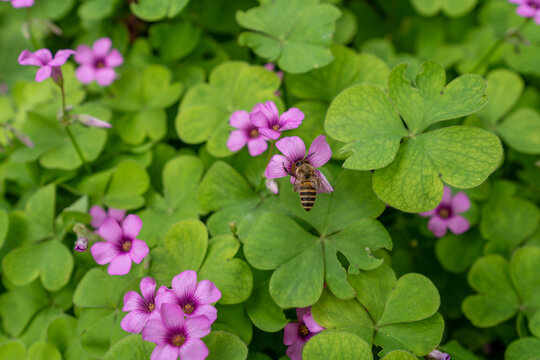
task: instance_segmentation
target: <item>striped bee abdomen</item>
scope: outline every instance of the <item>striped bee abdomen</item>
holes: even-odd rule
[[[306,211],[310,211],[311,209],[314,205],[316,198],[317,191],[316,190],[313,186],[310,181],[304,181],[306,182],[302,182],[300,189],[300,201],[302,206]]]

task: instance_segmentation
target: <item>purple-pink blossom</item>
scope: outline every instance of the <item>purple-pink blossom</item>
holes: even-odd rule
[[[252,122],[250,114],[246,111],[240,110],[234,112],[230,117],[229,121],[230,125],[237,129],[230,133],[227,143],[227,147],[233,152],[242,149],[247,144],[248,149],[250,156],[257,156],[264,152],[268,147],[267,140],[259,131],[256,125]]]
[[[444,186],[444,190],[442,200],[436,208],[430,211],[421,213],[418,215],[425,217],[431,217],[428,223],[428,229],[437,237],[443,237],[449,228],[454,234],[460,234],[466,232],[470,226],[468,220],[458,214],[468,211],[470,207],[470,201],[466,194],[462,192],[457,193],[452,198],[452,192],[450,188]]]
[[[536,23],[540,25],[540,0],[508,0],[512,3],[520,5],[516,8],[516,13],[521,16],[527,18],[533,18]]]
[[[442,360],[451,360],[451,356],[447,353],[445,353],[435,349],[436,350],[431,351],[426,357],[427,359]]]
[[[126,215],[126,212],[127,211],[113,208],[109,208],[106,212],[101,206],[94,205],[90,210],[89,213],[92,218],[90,224],[94,229],[99,230],[99,228],[104,222],[107,218],[111,218],[115,220],[119,223],[122,223]]]
[[[155,300],[159,310],[166,303],[172,303],[178,305],[187,318],[199,316],[204,316],[208,318],[211,325],[217,318],[217,309],[211,304],[217,302],[221,297],[221,293],[214,283],[208,280],[203,280],[197,283],[197,275],[195,271],[190,270],[186,270],[173,278],[172,283],[172,290],[162,287],[165,291]]]
[[[40,67],[37,72],[35,78],[38,83],[50,77],[52,77],[54,81],[58,82],[61,78],[62,75],[60,67],[62,65],[66,62],[71,55],[75,53],[73,50],[66,49],[57,51],[54,57],[52,55],[49,49],[44,48],[38,50],[33,53],[27,50],[22,51],[18,59],[18,63],[21,65],[31,65]]]
[[[105,37],[95,41],[92,48],[85,45],[79,45],[76,50],[75,61],[80,64],[76,71],[76,76],[78,80],[85,84],[95,81],[101,86],[108,86],[116,79],[117,75],[114,68],[123,64],[124,59],[117,49],[111,49],[112,45],[111,39]]]
[[[159,319],[152,319],[148,321],[142,332],[142,336],[143,340],[153,342],[157,344],[151,355],[151,360],[175,360],[179,357],[183,360],[203,360],[208,356],[209,351],[201,338],[209,334],[211,329],[211,323],[206,316],[197,316],[185,318],[181,308],[177,304],[166,303],[161,306],[161,315]]]
[[[77,239],[75,243],[74,250],[80,252],[85,252],[88,246],[89,242],[88,238],[84,237],[81,237]]]
[[[258,127],[258,131],[263,135],[269,139],[276,140],[281,136],[281,132],[287,130],[298,128],[301,124],[304,118],[304,114],[297,108],[292,108],[280,115],[275,103],[271,101],[266,101],[268,102],[256,104],[251,113],[251,120],[254,125]]]
[[[276,147],[285,155],[274,155],[271,159],[265,171],[265,176],[270,179],[283,177],[291,174],[291,184],[296,182],[294,170],[300,163],[306,162],[315,168],[321,167],[330,160],[332,153],[331,149],[326,140],[324,135],[321,135],[312,142],[307,155],[304,142],[298,136],[286,137],[276,142]],[[319,179],[319,184],[317,188],[317,193],[332,192],[333,189],[322,172],[314,170]]]
[[[150,277],[144,277],[140,283],[140,288],[142,296],[138,293],[134,291],[127,292],[124,297],[124,303],[122,311],[129,312],[121,321],[121,328],[127,332],[134,333],[136,334],[141,332],[150,319],[159,319],[159,312],[157,309],[155,300],[160,294],[159,290],[157,296],[155,293],[156,287],[156,283],[154,279]]]
[[[303,347],[308,340],[315,335],[325,329],[325,328],[316,323],[311,313],[311,307],[304,308],[297,308],[296,311],[299,322],[289,323],[284,327],[284,336],[283,340],[284,344],[288,346],[286,353],[291,360],[302,360],[302,351]]]
[[[130,272],[132,261],[138,264],[145,258],[149,251],[147,244],[143,240],[136,239],[142,227],[142,222],[138,215],[127,215],[121,226],[117,221],[112,218],[108,218],[103,222],[99,228],[99,234],[107,241],[95,243],[91,248],[91,252],[94,259],[100,265],[109,264],[107,272],[111,275],[124,275]]]
[[[15,8],[25,8],[30,7],[34,5],[34,0],[0,0],[6,2],[11,1],[12,6]]]

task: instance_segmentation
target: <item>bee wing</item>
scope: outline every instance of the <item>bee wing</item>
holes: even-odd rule
[[[295,177],[291,176],[290,181],[293,186],[293,191],[296,192],[300,192],[300,183]]]
[[[317,193],[329,193],[334,191],[333,187],[330,185],[323,173],[322,174],[319,170],[315,170],[315,172],[317,176],[319,181],[317,182],[319,183],[317,187]]]

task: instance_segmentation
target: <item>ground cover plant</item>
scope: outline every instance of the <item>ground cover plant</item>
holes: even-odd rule
[[[90,360],[94,359],[215,360],[415,360],[540,359],[540,0],[1,0],[0,11],[0,360]]]

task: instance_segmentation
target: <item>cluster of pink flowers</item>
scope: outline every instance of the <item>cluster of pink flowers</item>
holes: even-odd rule
[[[461,234],[467,231],[470,226],[469,221],[459,214],[467,211],[470,207],[470,201],[466,194],[462,192],[457,193],[452,198],[452,192],[450,188],[446,187],[444,189],[442,200],[436,208],[430,211],[418,214],[423,217],[430,217],[428,224],[428,229],[437,237],[442,237],[447,233],[447,229],[449,229],[455,234]]]
[[[296,311],[298,322],[295,322],[287,324],[284,329],[284,338],[283,340],[284,344],[288,346],[286,353],[291,360],[302,360],[302,351],[305,344],[308,340],[320,332],[325,329],[325,328],[316,323],[311,313],[311,307],[306,307],[304,308],[297,308]]]
[[[209,354],[208,348],[201,339],[210,333],[211,326],[217,318],[217,310],[212,304],[218,301],[221,297],[221,292],[210,280],[203,280],[197,283],[197,275],[195,271],[187,270],[172,278],[172,289],[162,286],[155,292],[156,284],[155,280],[149,277],[143,278],[140,283],[141,295],[134,291],[130,291],[124,295],[123,311],[129,312],[121,322],[121,328],[130,333],[142,333],[142,338],[147,341],[153,342],[157,345],[152,354],[151,359],[156,360],[186,359],[197,360],[204,360]]]
[[[32,7],[34,4],[34,0],[0,0],[0,1],[7,2],[11,2],[12,6],[15,8],[23,8]]]
[[[275,103],[271,101],[266,101],[268,102],[256,104],[250,113],[243,110],[235,111],[231,116],[229,120],[230,125],[237,129],[231,132],[227,142],[228,148],[232,151],[237,151],[243,148],[247,144],[248,150],[251,156],[257,156],[263,153],[268,147],[267,141],[272,140],[277,140],[281,135],[282,131],[298,128],[301,124],[304,118],[304,114],[297,108],[292,108],[280,115]]]
[[[516,13],[521,16],[527,18],[533,18],[536,23],[540,25],[540,0],[508,0],[512,3],[520,5],[516,8]]]

